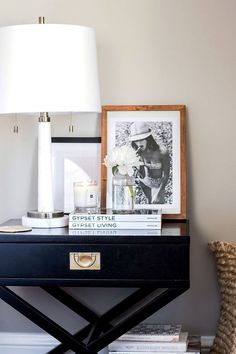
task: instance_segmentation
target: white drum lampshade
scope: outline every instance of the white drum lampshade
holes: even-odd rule
[[[38,199],[38,211],[42,213],[53,213],[54,209],[53,205],[50,150],[51,140],[50,120],[45,112],[101,112],[95,34],[93,28],[72,25],[36,24],[34,25],[19,25],[0,28],[0,114],[15,113],[28,113],[43,112],[39,121],[39,154]]]
[[[24,25],[4,27],[0,28],[0,113],[51,112],[100,112],[100,103],[95,34],[93,28],[71,25],[35,24],[37,25]]]

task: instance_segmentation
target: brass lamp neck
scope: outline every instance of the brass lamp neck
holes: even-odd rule
[[[40,112],[39,121],[40,122],[50,122],[50,118],[48,114],[48,112]]]

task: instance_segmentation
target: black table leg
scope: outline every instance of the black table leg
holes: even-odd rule
[[[81,354],[94,354],[94,352],[87,348],[86,348],[84,344],[80,342],[72,335],[53,321],[32,306],[25,301],[12,291],[4,286],[0,286],[0,298],[19,312],[57,339],[61,342],[67,344],[68,348],[80,353]]]
[[[0,298],[17,310],[36,324],[61,342],[62,343],[49,352],[51,354],[62,354],[71,349],[80,354],[95,354],[117,338],[167,304],[189,288],[156,289],[154,288],[141,288],[127,297],[100,316],[81,303],[61,289],[56,287],[55,288],[43,287],[47,292],[75,312],[91,323],[73,335],[72,335],[63,328],[29,304],[12,291],[4,286],[0,286]]]
[[[182,293],[187,290],[187,288],[175,289],[167,289],[141,288],[130,295],[114,306],[94,321],[91,321],[86,341],[86,348],[89,348],[93,353],[100,350],[124,333],[148,317],[156,311],[164,306]],[[50,354],[61,354],[70,348],[66,343],[62,343],[51,351]],[[77,339],[81,339],[81,332],[77,332],[74,336]]]
[[[113,327],[109,330],[102,334],[87,345],[90,350],[99,351],[107,345],[112,341],[116,339],[120,336],[139,323],[167,304],[188,289],[166,289],[160,294],[149,299],[135,309],[128,315],[124,312],[120,317],[122,318],[122,315],[124,315],[124,319],[119,319],[118,323],[115,323]]]
[[[89,333],[87,333],[88,338],[87,339],[87,343],[93,339],[98,337],[101,331],[101,330],[105,331],[113,327],[109,322],[132,306],[134,304],[140,301],[148,295],[155,289],[146,288],[142,288],[137,290],[133,293],[129,295],[119,303],[115,305],[104,314],[98,318],[91,324]],[[59,345],[48,353],[53,354],[62,354],[70,348],[64,343]],[[77,313],[81,314],[84,319],[86,317],[78,311],[75,311],[65,299],[70,300],[66,297],[63,296],[62,303],[67,306],[72,310],[73,310]],[[52,290],[52,288],[48,291],[49,287],[43,287],[43,289],[47,291],[58,299],[58,296],[56,295],[56,291]],[[78,340],[81,339],[81,331],[74,335]],[[78,302],[73,297],[73,301]]]
[[[95,312],[91,310],[73,297],[60,288],[58,287],[44,287],[46,286],[42,287],[41,288],[59,301],[66,306],[89,322],[98,321],[99,317]]]

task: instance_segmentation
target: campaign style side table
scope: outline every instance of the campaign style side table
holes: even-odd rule
[[[164,221],[161,233],[157,234],[151,230],[146,231],[138,230],[100,230],[69,232],[68,228],[52,229],[34,229],[30,232],[10,234],[0,232],[0,298],[58,340],[61,344],[54,348],[49,353],[64,353],[70,349],[79,354],[95,354],[114,340],[170,302],[189,288],[189,250],[190,238],[188,221]],[[76,313],[89,322],[86,326],[73,335],[12,291],[7,286],[38,286]],[[60,288],[60,286],[91,287],[121,287],[136,288],[133,293],[101,315],[98,314]],[[15,220],[10,220],[7,225],[19,223]]]

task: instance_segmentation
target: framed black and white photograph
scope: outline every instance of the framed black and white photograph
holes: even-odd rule
[[[73,183],[90,180],[95,181],[100,187],[101,179],[101,137],[54,137],[52,140],[52,155],[53,177],[54,209],[62,210],[66,213],[70,213],[74,210],[74,206]]]
[[[136,152],[143,164],[134,171],[136,189],[135,202],[135,209],[162,209],[163,217],[170,219],[186,219],[186,151],[185,128],[185,105],[179,105],[155,106],[103,106],[102,121],[102,160],[115,147],[120,147],[124,145],[131,146]],[[112,208],[112,170],[103,166],[102,171],[102,206],[108,208]]]

